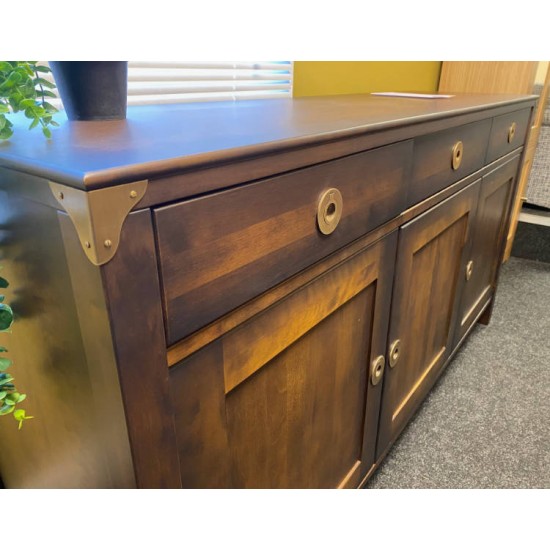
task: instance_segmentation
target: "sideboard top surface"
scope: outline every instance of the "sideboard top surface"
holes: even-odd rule
[[[272,100],[179,104],[129,107],[126,121],[69,122],[61,112],[57,117],[62,126],[54,130],[52,140],[46,140],[40,132],[27,132],[28,120],[18,114],[15,118],[16,133],[9,141],[0,143],[0,166],[39,176],[75,187],[90,190],[125,182],[162,176],[170,173],[328,142],[387,129],[509,106],[511,111],[533,103],[538,97],[497,94],[458,95],[448,99],[419,99],[356,95]]]

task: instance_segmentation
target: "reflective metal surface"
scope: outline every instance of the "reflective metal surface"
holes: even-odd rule
[[[319,200],[318,207],[317,218],[319,229],[325,235],[331,234],[337,227],[341,218],[343,207],[343,199],[339,190],[335,188],[331,188],[324,192]]]

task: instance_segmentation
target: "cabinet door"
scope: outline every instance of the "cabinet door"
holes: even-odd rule
[[[388,344],[388,364],[385,375],[377,452],[377,460],[398,435],[421,401],[432,386],[450,352],[454,330],[460,276],[463,272],[467,242],[479,187],[479,180],[402,227],[399,232],[399,240]]]
[[[475,225],[472,234],[472,243],[465,270],[462,276],[462,283],[463,287],[459,309],[459,319],[456,330],[455,339],[456,345],[475,321],[490,299],[493,294],[497,271],[500,261],[507,225],[507,216],[519,163],[519,155],[483,177],[477,209]]]
[[[356,487],[373,464],[384,364],[383,358],[386,340],[397,235],[393,233],[333,268],[172,368],[170,374],[183,487],[285,488],[315,488]]]

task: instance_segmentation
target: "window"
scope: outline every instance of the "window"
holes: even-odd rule
[[[136,62],[129,62],[128,101],[129,105],[142,104],[204,101],[212,101],[290,97],[292,89],[292,63],[287,61],[267,62],[258,61],[246,62]]]
[[[225,101],[249,99],[290,98],[292,94],[292,81],[293,67],[291,61],[197,62],[130,61],[128,69],[128,105],[193,102],[206,101]],[[62,102],[53,100],[52,103],[59,108]]]

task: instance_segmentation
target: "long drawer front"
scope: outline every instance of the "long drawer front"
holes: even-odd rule
[[[160,208],[154,212],[157,230],[168,345],[173,343],[199,329],[397,215],[404,209],[406,198],[406,184],[412,158],[412,141],[405,141],[393,145],[354,155],[223,192]]]

